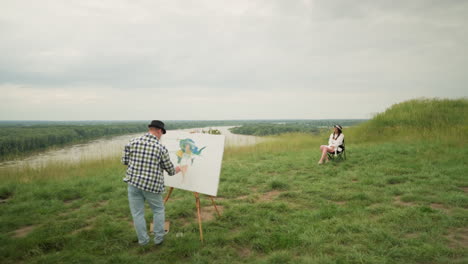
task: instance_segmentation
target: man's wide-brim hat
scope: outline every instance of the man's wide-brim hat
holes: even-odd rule
[[[166,125],[161,121],[157,120],[153,120],[148,126],[148,127],[152,127],[159,128],[163,131],[163,134],[166,134],[166,131],[164,127]]]
[[[336,125],[333,127],[340,129],[338,130],[342,131],[342,126],[337,124],[338,125]]]

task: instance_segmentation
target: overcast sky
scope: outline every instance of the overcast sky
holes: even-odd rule
[[[458,98],[468,96],[468,1],[462,0],[386,0],[337,1],[253,0],[222,1],[218,0],[176,1],[97,0],[1,0],[0,5],[0,120],[88,120],[281,119],[368,118],[396,103],[415,98],[426,97]]]

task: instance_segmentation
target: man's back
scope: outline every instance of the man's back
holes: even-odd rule
[[[122,158],[122,163],[128,165],[126,175],[124,181],[142,190],[157,193],[164,192],[164,179],[163,170],[165,170],[171,175],[175,174],[175,169],[169,157],[168,151],[159,141],[156,136],[149,133],[133,139],[125,146],[124,154]]]

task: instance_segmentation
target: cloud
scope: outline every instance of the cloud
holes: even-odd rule
[[[467,96],[464,87],[468,80],[464,70],[468,65],[467,51],[468,43],[468,3],[464,1],[355,1],[223,1],[207,0],[194,2],[178,1],[31,1],[20,0],[3,2],[0,11],[0,89],[10,86],[24,87],[49,94],[59,91],[67,91],[78,98],[90,98],[79,91],[89,90],[99,94],[135,96],[134,101],[141,101],[148,94],[165,94],[172,97],[185,95],[184,101],[199,100],[216,108],[218,102],[225,102],[225,107],[239,93],[249,98],[233,104],[223,114],[234,117],[248,115],[233,106],[241,106],[252,109],[250,100],[264,105],[248,113],[253,117],[266,116],[265,108],[271,112],[271,118],[284,114],[269,107],[278,100],[267,95],[290,98],[287,116],[294,118],[309,110],[321,112],[317,109],[307,105],[295,107],[293,98],[314,93],[327,100],[344,94],[353,96],[354,100],[345,102],[348,110],[368,95],[375,93],[376,99],[384,106],[383,97],[409,99],[415,96]],[[11,105],[11,112],[17,111],[35,97],[34,93]],[[354,117],[363,117],[376,109],[359,108]],[[215,116],[211,108],[200,108],[198,116]],[[108,102],[101,102],[102,107],[113,106]],[[169,106],[170,99],[160,104]],[[97,105],[93,111],[100,111]],[[68,109],[66,104],[60,109]]]

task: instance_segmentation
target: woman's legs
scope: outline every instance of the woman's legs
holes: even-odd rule
[[[334,152],[334,148],[332,147],[330,147],[326,145],[322,145],[321,144],[320,149],[322,153],[322,155],[318,163],[319,164],[323,164],[324,159],[326,159],[327,162],[328,160],[327,152]]]

